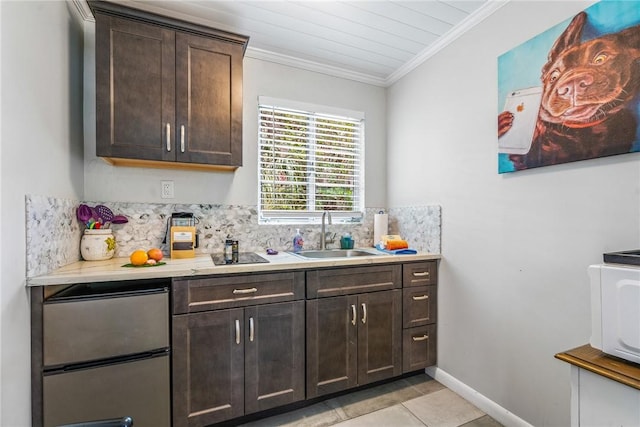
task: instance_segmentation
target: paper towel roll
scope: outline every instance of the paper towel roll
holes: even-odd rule
[[[381,236],[388,234],[388,214],[384,214],[380,213],[374,215],[374,239],[373,244],[374,246],[381,241]]]

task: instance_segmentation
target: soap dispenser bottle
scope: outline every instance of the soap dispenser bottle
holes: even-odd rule
[[[296,233],[293,239],[293,249],[294,253],[298,253],[298,252],[302,251],[303,245],[303,239],[299,229],[296,229]]]

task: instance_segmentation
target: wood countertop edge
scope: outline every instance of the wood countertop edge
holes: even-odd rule
[[[640,365],[617,357],[611,356],[587,344],[582,346],[556,354],[554,357],[560,360],[602,376],[633,388],[640,390]]]

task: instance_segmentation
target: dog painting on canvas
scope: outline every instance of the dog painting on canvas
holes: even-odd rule
[[[599,33],[590,22],[590,8],[573,17],[548,51],[546,61],[542,66],[538,84],[540,94],[537,100],[537,117],[531,125],[532,134],[524,151],[503,150],[499,164],[499,173],[633,152],[640,149],[639,115],[640,85],[640,21],[617,31]],[[510,131],[515,131],[514,121],[519,120],[517,110],[499,112],[498,123],[499,148]],[[522,109],[525,104],[521,103],[517,108]]]

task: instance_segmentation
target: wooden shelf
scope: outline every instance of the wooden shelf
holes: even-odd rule
[[[584,345],[555,355],[555,358],[566,362],[573,365],[590,371],[610,379],[640,390],[640,365],[617,357],[606,354],[599,350],[594,348],[589,345]]]

